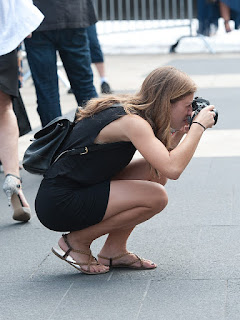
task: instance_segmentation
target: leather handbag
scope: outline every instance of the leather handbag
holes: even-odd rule
[[[44,128],[35,133],[33,142],[30,145],[26,150],[24,154],[23,161],[23,165],[24,169],[30,173],[43,175],[47,171],[49,167],[53,164],[60,158],[65,155],[86,155],[88,152],[98,150],[103,148],[103,145],[94,144],[87,147],[81,147],[79,148],[66,150],[60,153],[60,149],[69,134],[72,130],[74,126],[74,122],[72,122],[68,119],[63,117],[57,117],[46,125]]]
[[[24,154],[23,161],[23,166],[25,170],[31,173],[36,174],[44,174],[57,157],[58,151],[62,145],[68,135],[71,131],[73,127],[73,123],[69,119],[62,117],[57,117],[46,125],[44,128],[35,133],[33,142],[30,145],[26,150]]]

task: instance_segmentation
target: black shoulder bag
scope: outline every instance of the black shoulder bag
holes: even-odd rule
[[[23,166],[25,170],[33,174],[44,174],[50,166],[50,165],[54,163],[63,155],[67,153],[74,155],[74,154],[78,154],[82,155],[88,153],[88,147],[84,147],[77,149],[67,150],[58,155],[58,151],[62,145],[68,135],[71,131],[74,125],[75,124],[68,119],[63,117],[57,117],[46,125],[44,128],[35,133],[33,142],[31,144],[26,150],[24,154],[23,161]]]

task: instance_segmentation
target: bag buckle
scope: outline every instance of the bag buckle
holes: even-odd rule
[[[85,151],[79,154],[82,155],[87,154],[88,153],[88,149],[89,148],[85,147],[84,148]]]

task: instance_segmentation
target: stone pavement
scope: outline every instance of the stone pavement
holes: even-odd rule
[[[86,276],[55,257],[51,252],[51,247],[56,244],[60,234],[50,231],[41,225],[34,212],[34,200],[41,178],[21,170],[25,194],[31,205],[33,212],[31,221],[25,224],[14,222],[4,194],[0,192],[0,232],[1,254],[0,281],[0,320],[43,320],[88,319],[113,320],[127,319],[141,320],[145,319],[176,320],[240,320],[240,183],[240,131],[239,120],[240,54],[135,55],[106,56],[106,64],[108,79],[116,93],[136,92],[145,76],[153,69],[166,64],[178,67],[189,73],[199,86],[197,94],[210,100],[219,111],[219,120],[215,127],[205,132],[195,156],[178,181],[169,181],[166,187],[169,197],[169,205],[163,212],[145,223],[138,226],[129,240],[129,250],[158,263],[158,268],[150,271],[115,270],[100,276]],[[39,129],[40,124],[36,109],[36,99],[31,79],[25,83],[22,93],[33,128],[33,132],[19,139],[20,158],[35,130]],[[67,89],[61,84],[61,97],[63,113],[72,117],[76,106],[73,96],[66,93]],[[93,254],[97,254],[105,238],[101,237],[93,245]],[[96,88],[100,89],[96,74]],[[2,185],[4,178],[1,173],[0,184]]]

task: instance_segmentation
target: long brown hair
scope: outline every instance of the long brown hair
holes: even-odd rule
[[[87,104],[85,108],[79,108],[76,118],[76,122],[77,122],[84,118],[89,117],[119,102],[124,108],[127,114],[137,114],[146,120],[151,126],[155,134],[164,145],[168,148],[170,147],[170,130],[171,104],[182,99],[188,95],[194,93],[196,90],[196,86],[192,79],[185,73],[171,66],[166,66],[155,69],[147,76],[142,85],[140,91],[132,95],[124,95],[112,96],[91,99]]]

